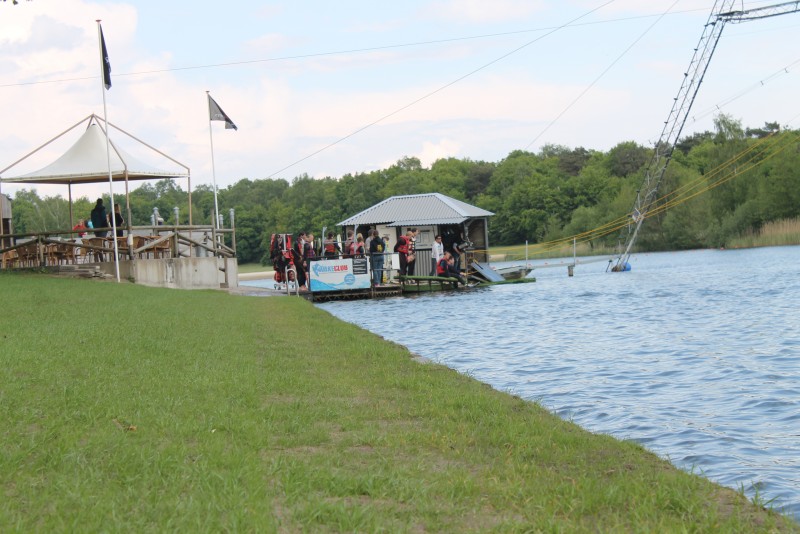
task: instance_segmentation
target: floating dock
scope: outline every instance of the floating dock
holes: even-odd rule
[[[402,296],[403,292],[402,284],[388,284],[374,287],[359,289],[350,289],[330,291],[314,291],[300,292],[299,295],[313,302],[323,302],[353,300],[369,298],[382,298]]]
[[[400,276],[399,278],[403,293],[422,293],[442,291],[449,291],[458,289],[459,282],[457,278],[425,276]]]

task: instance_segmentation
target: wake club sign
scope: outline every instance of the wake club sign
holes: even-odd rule
[[[311,261],[309,268],[309,290],[314,291],[335,291],[355,289],[368,289],[370,285],[370,278],[368,264],[368,260],[364,258],[345,259]]]

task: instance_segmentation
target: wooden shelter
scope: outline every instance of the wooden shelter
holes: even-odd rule
[[[352,230],[355,234],[362,233],[366,239],[366,230],[377,229],[384,237],[388,237],[390,250],[392,249],[398,237],[409,229],[415,228],[420,231],[416,245],[418,258],[417,265],[425,266],[429,265],[431,256],[431,246],[436,235],[441,234],[446,248],[453,243],[467,243],[469,252],[476,261],[486,261],[488,257],[488,218],[494,213],[439,193],[429,193],[412,195],[393,196],[337,224],[345,231]]]
[[[193,226],[190,172],[188,167],[111,123],[107,124],[179,167],[171,171],[156,168],[133,157],[106,135],[104,122],[93,113],[0,172],[0,188],[5,184],[60,184],[68,187],[70,214],[70,228],[24,235],[9,235],[4,225],[0,234],[0,250],[3,254],[3,266],[60,268],[64,265],[92,264],[95,271],[106,271],[112,266],[120,276],[148,285],[183,288],[233,287],[238,284],[238,266],[235,255],[235,229],[224,230],[209,226]],[[125,182],[127,237],[81,237],[72,228],[74,224],[72,209],[72,185],[104,182]],[[135,180],[154,180],[187,178],[189,198],[189,226],[133,227],[130,207],[129,182]],[[5,172],[85,122],[85,129],[78,140],[63,154],[50,164],[36,171],[8,178]],[[11,207],[0,201],[0,221],[4,221]],[[231,234],[232,247],[225,246],[224,239],[225,234]]]
[[[72,186],[78,184],[113,182],[125,182],[127,221],[131,221],[129,194],[129,182],[137,180],[152,180],[186,178],[188,183],[189,207],[189,224],[192,225],[191,180],[189,167],[181,163],[111,123],[107,125],[168,160],[180,168],[171,171],[156,168],[137,159],[123,150],[111,137],[110,130],[107,147],[104,123],[96,114],[91,114],[7,167],[0,171],[0,194],[2,190],[2,184],[59,184],[67,186],[70,209],[70,226],[74,225],[72,209]],[[13,177],[5,176],[8,171],[85,122],[86,127],[82,135],[64,154],[48,165],[36,171]]]

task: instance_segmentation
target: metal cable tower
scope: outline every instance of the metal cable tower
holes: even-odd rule
[[[800,11],[800,0],[746,10],[732,10],[735,0],[716,0],[692,58],[670,112],[645,172],[645,176],[639,189],[630,215],[631,221],[623,232],[626,237],[622,251],[612,271],[616,272],[628,270],[631,250],[643,222],[655,202],[658,189],[679,138],[720,37],[727,22],[736,23],[776,16]]]

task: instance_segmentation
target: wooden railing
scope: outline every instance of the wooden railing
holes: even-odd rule
[[[0,266],[4,269],[45,267],[66,264],[91,263],[115,261],[115,245],[113,237],[98,237],[93,233],[107,231],[111,234],[110,229],[92,229],[79,232],[71,230],[34,233],[0,235]],[[217,229],[211,226],[142,226],[130,228],[130,234],[116,238],[116,248],[120,261],[135,261],[145,259],[159,259],[201,256],[235,257],[235,229]],[[230,241],[230,247],[226,243],[226,239]]]

